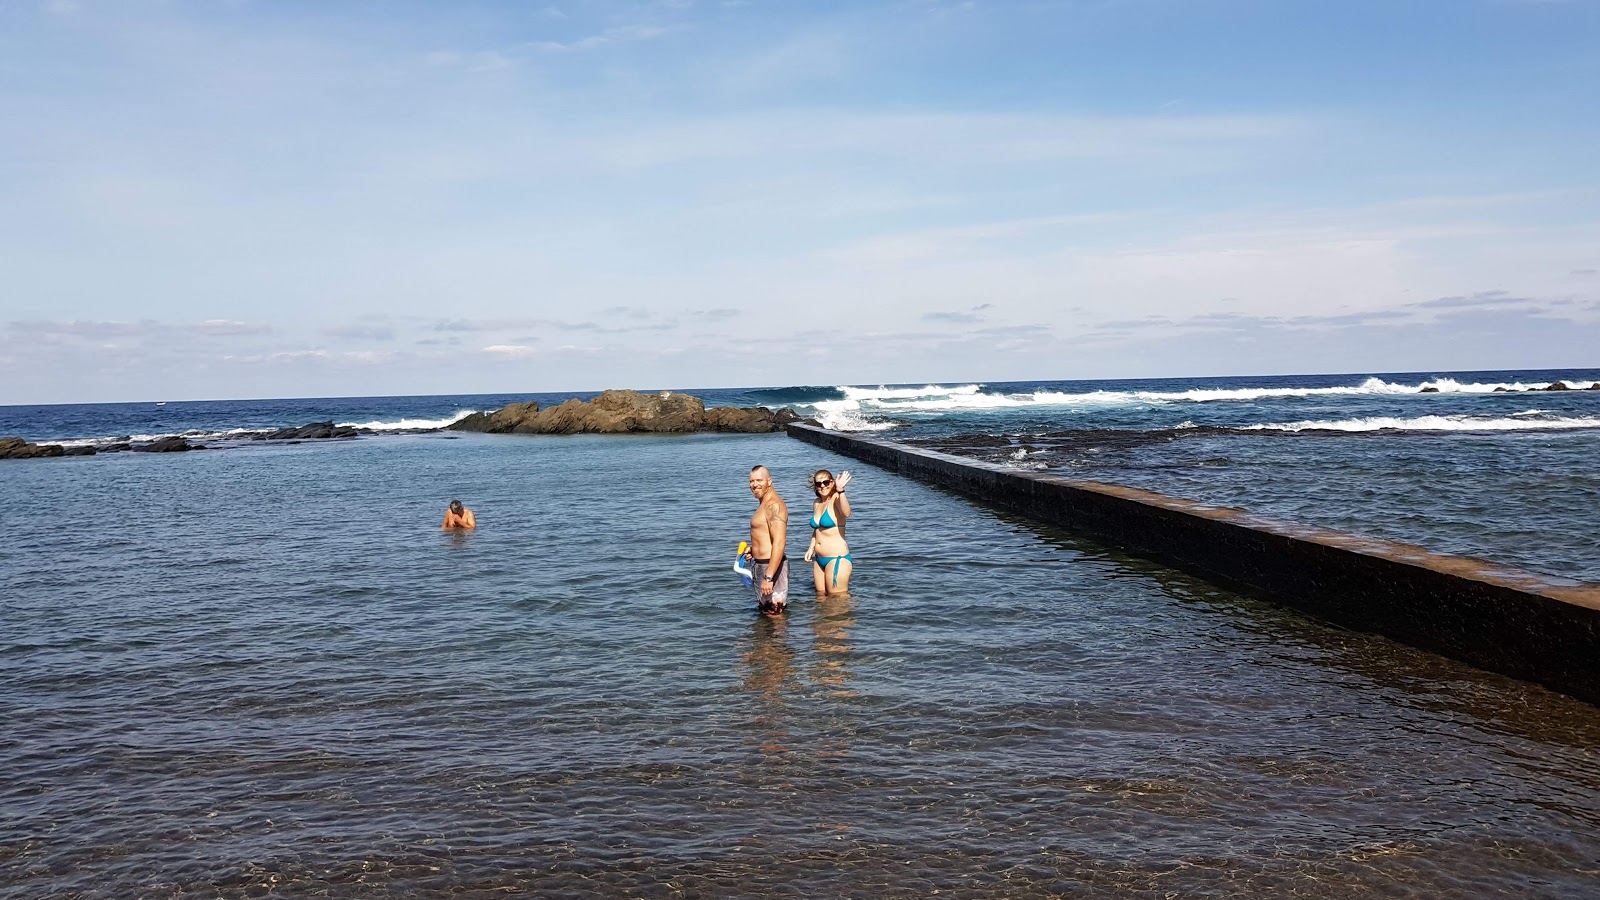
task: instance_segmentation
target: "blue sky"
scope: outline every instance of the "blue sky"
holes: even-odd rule
[[[940,2],[251,2],[247,0],[0,0],[0,403],[678,387],[1598,366],[1600,354],[1600,5],[1588,0]]]

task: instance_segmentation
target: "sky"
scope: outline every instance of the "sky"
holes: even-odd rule
[[[1600,367],[1600,3],[1593,0],[1190,0],[489,2],[173,0],[0,0],[0,404],[823,384]]]

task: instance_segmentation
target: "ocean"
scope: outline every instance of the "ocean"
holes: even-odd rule
[[[1600,369],[1544,370],[870,386],[808,386],[687,390],[712,405],[789,407],[823,425],[1078,478],[1136,486],[1215,505],[1238,507],[1281,519],[1418,544],[1435,551],[1486,558],[1560,579],[1600,582],[1600,388]],[[596,392],[29,406],[0,406],[0,434],[73,446],[180,434],[226,446],[238,432],[329,421],[380,431],[439,428],[467,414],[529,399],[548,404]],[[1574,390],[1544,390],[1555,383]]]
[[[413,896],[494,894],[955,896],[1590,896],[1600,871],[1600,715],[1591,705],[1381,639],[1337,628],[777,435],[531,437],[424,432],[298,443],[232,441],[228,433],[326,420],[384,431],[437,427],[467,412],[541,395],[513,395],[0,407],[0,435],[83,443],[187,433],[218,450],[0,462],[0,607],[10,625],[0,637],[0,895],[11,897]],[[715,404],[783,404],[837,427],[1404,540],[1595,581],[1600,392],[1519,389],[1600,380],[1595,370],[1147,381],[763,388],[691,391]],[[806,476],[815,468],[852,469],[854,597],[815,602],[802,587],[784,619],[762,618],[729,566],[752,506],[745,475],[765,463],[795,512],[791,554],[802,550]],[[478,532],[444,535],[437,524],[452,497],[476,510]]]

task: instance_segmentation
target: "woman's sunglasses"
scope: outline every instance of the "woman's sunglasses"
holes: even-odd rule
[[[835,483],[830,479],[816,480],[813,483],[814,488],[820,488],[829,486]]]

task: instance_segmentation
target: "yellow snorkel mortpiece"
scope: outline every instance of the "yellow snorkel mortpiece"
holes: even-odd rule
[[[746,586],[750,586],[754,584],[752,571],[744,563],[749,544],[745,541],[740,541],[733,567],[733,571],[738,574]]]

